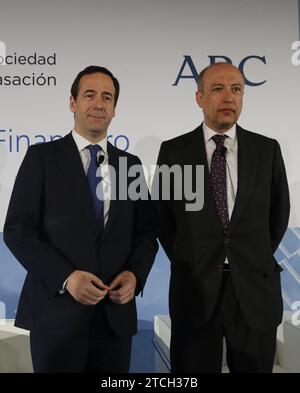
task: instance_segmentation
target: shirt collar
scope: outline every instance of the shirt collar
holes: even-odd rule
[[[92,144],[91,142],[82,136],[73,129],[72,131],[72,135],[75,142],[79,151],[81,151],[85,149],[88,145]],[[99,142],[97,143],[101,148],[105,155],[106,155],[107,151],[107,136]]]
[[[205,122],[203,122],[203,126],[204,138],[206,144],[214,135],[219,134],[207,126]],[[231,140],[235,141],[236,139],[236,124],[234,124],[234,125],[232,128],[225,132],[223,134],[230,138]]]

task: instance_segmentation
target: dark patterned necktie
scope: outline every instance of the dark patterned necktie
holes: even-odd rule
[[[229,222],[228,208],[227,201],[227,196],[226,173],[226,158],[223,151],[224,143],[226,136],[221,134],[219,135],[214,135],[212,138],[216,145],[216,147],[213,153],[211,161],[210,178],[212,190],[217,211],[224,228],[226,232]]]
[[[103,201],[101,197],[100,200],[97,196],[97,189],[98,185],[101,180],[101,177],[97,176],[98,163],[97,162],[97,154],[102,148],[98,145],[88,145],[87,148],[90,151],[91,159],[87,174],[87,176],[90,188],[93,203],[97,220],[99,220],[102,229],[103,223]]]

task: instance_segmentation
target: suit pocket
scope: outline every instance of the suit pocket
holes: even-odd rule
[[[273,262],[275,263],[262,265],[261,264],[260,269],[264,277],[265,278],[269,278],[276,274],[281,273],[279,272],[283,271],[282,267],[276,262]]]

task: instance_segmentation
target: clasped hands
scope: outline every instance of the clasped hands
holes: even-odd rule
[[[75,300],[84,305],[95,305],[107,296],[115,303],[120,304],[125,304],[132,300],[135,295],[136,281],[135,275],[129,271],[124,271],[117,275],[110,285],[105,285],[100,278],[91,273],[79,270],[76,270],[69,276],[66,287],[68,291]]]

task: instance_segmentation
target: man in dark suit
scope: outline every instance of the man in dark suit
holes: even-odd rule
[[[273,256],[287,228],[290,208],[288,187],[284,165],[279,145],[276,140],[245,130],[236,124],[242,109],[244,78],[238,69],[231,64],[219,63],[205,68],[199,75],[196,99],[204,114],[204,122],[193,131],[162,143],[157,164],[171,166],[177,164],[182,168],[186,165],[204,165],[204,205],[200,211],[186,211],[186,200],[161,200],[157,203],[159,216],[159,238],[171,262],[171,274],[169,296],[169,304],[172,330],[170,354],[172,372],[220,372],[222,365],[222,349],[224,336],[227,344],[227,362],[231,372],[271,372],[276,348],[276,329],[282,318],[282,300],[280,282],[280,268]],[[182,185],[174,182],[171,186],[171,191]],[[191,181],[195,186],[195,175]]]
[[[15,256],[28,272],[20,298],[15,325],[30,331],[30,341],[34,372],[128,372],[130,363],[131,337],[137,332],[137,322],[135,298],[143,288],[154,259],[157,249],[151,218],[150,202],[140,199],[118,198],[118,187],[119,179],[119,160],[127,161],[127,168],[141,164],[138,158],[116,148],[107,141],[107,129],[114,115],[119,93],[119,83],[110,71],[103,67],[89,66],[78,74],[71,87],[70,109],[74,114],[75,124],[72,132],[60,140],[30,147],[19,170],[11,198],[4,229],[4,240]],[[135,178],[127,178],[128,186]]]

